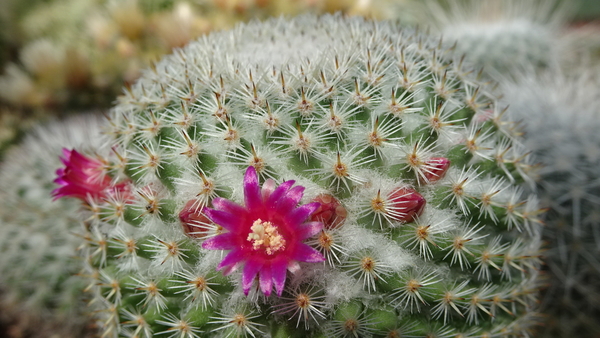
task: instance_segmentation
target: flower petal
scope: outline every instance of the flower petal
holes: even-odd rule
[[[289,217],[295,220],[300,223],[304,222],[311,215],[319,208],[320,204],[315,202],[316,203],[311,203],[303,205],[297,208],[290,212]]]
[[[245,213],[246,209],[242,206],[236,203],[221,197],[215,197],[212,202],[213,209],[228,212],[235,215],[239,215],[241,213]]]
[[[239,262],[237,263],[223,268],[222,273],[225,276],[227,276],[238,269],[241,264],[241,262]]]
[[[299,231],[298,234],[300,240],[304,240],[309,238],[317,234],[323,229],[323,225],[322,222],[318,222],[317,221],[313,222],[310,222],[306,223],[301,226]]]
[[[288,264],[285,260],[276,260],[272,262],[271,267],[272,278],[274,283],[277,295],[281,296],[285,285],[287,268]]]
[[[256,260],[250,259],[244,267],[244,270],[242,274],[242,287],[245,295],[247,295],[253,283],[254,279],[263,266],[263,260]]]
[[[210,250],[231,250],[236,248],[234,240],[234,235],[231,233],[225,233],[209,238],[202,243],[202,248]]]
[[[277,212],[284,215],[288,213],[299,203],[302,198],[305,188],[302,186],[295,186],[288,191],[283,198],[278,201],[276,208]]]
[[[292,259],[303,262],[312,262],[310,263],[318,262],[322,262],[326,259],[320,252],[313,248],[303,243],[299,243],[293,255]]]
[[[249,166],[244,176],[243,187],[244,185],[244,194],[245,204],[246,208],[250,210],[254,209],[258,209],[262,208],[263,203],[259,185],[258,178],[255,168],[251,166]]]
[[[282,197],[293,185],[296,182],[293,180],[288,180],[279,185],[270,195],[268,200],[266,201],[266,205],[271,206],[275,205]]]
[[[213,222],[218,225],[232,232],[236,232],[238,230],[245,219],[245,214],[233,214],[228,212],[205,208],[204,212],[207,217]]]
[[[262,268],[260,271],[259,276],[259,281],[261,290],[267,297],[271,294],[273,283],[271,265],[271,263],[266,263]]]
[[[293,261],[290,261],[287,267],[287,270],[291,272],[292,274],[296,274],[301,268],[300,264],[296,261],[292,260]]]
[[[221,270],[225,267],[232,267],[234,266],[244,259],[243,251],[238,249],[234,249],[228,253],[225,258],[221,261],[217,267],[217,270]],[[231,272],[230,270],[227,274]]]
[[[263,199],[263,201],[267,201],[269,196],[272,194],[276,187],[276,183],[273,179],[269,178],[265,182],[262,187],[261,192]]]

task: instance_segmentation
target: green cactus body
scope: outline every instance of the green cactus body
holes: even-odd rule
[[[505,119],[490,86],[431,37],[417,30],[402,30],[394,24],[326,16],[318,18],[307,16],[288,21],[282,19],[239,26],[231,31],[210,34],[160,61],[120,98],[110,115],[105,146],[99,149],[106,176],[121,187],[98,198],[87,198],[89,233],[86,237],[83,275],[89,276],[95,316],[104,336],[232,337],[237,336],[271,337],[464,336],[475,337],[528,335],[536,321],[540,235],[537,198],[525,196],[521,187],[532,165],[519,144],[513,123]],[[299,228],[305,238],[297,243],[278,221],[283,206],[266,219],[237,219],[254,213],[258,199],[268,203],[302,204],[293,212],[312,212]],[[289,260],[283,283],[277,275],[281,260],[294,246],[308,252]],[[225,240],[240,222],[247,228],[238,247]],[[270,268],[252,266],[258,256],[269,259]],[[288,195],[277,200],[278,187],[289,187]],[[218,212],[226,212],[230,220],[220,224]],[[213,250],[221,245],[232,246],[227,250]],[[226,264],[235,255],[237,264]],[[263,197],[249,198],[260,191]],[[231,254],[236,250],[252,254]]]

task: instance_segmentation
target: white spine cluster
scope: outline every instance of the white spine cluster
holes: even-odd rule
[[[543,167],[538,171],[537,182],[540,189],[541,204],[550,209],[545,218],[544,238],[548,243],[548,249],[545,253],[546,262],[551,278],[550,287],[543,302],[544,309],[550,316],[545,334],[550,337],[567,337],[573,334],[597,335],[600,329],[593,319],[599,315],[600,285],[597,281],[600,267],[597,255],[600,245],[600,215],[597,211],[600,199],[598,166],[600,162],[600,139],[597,131],[600,126],[600,103],[598,87],[600,83],[598,71],[582,68],[569,73],[553,70],[538,75],[524,74],[514,82],[504,83],[506,99],[512,102],[508,113],[515,119],[527,119],[525,144],[541,160]]]
[[[92,115],[72,119],[62,122],[53,122],[48,126],[38,127],[18,146],[10,150],[0,168],[0,273],[0,303],[9,315],[30,323],[36,323],[37,328],[24,328],[24,332],[38,335],[40,330],[47,330],[66,337],[78,337],[87,321],[83,315],[85,306],[81,296],[85,281],[76,275],[80,269],[80,263],[76,256],[81,240],[76,233],[80,232],[81,222],[77,220],[78,204],[72,200],[51,200],[51,194],[54,187],[55,171],[62,165],[59,159],[63,147],[77,147],[83,149],[91,149],[100,146],[99,138],[100,118]]]

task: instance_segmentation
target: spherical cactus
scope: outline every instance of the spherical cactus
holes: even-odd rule
[[[76,234],[80,232],[81,223],[76,216],[79,203],[64,199],[52,201],[49,197],[54,187],[55,172],[62,164],[58,157],[64,145],[86,149],[99,146],[97,141],[100,118],[93,116],[72,118],[64,123],[55,122],[46,127],[39,127],[24,139],[21,145],[10,149],[0,168],[0,272],[0,302],[3,314],[28,325],[22,330],[33,336],[39,336],[42,330],[47,337],[58,334],[62,337],[80,337],[87,320],[83,313],[85,308],[81,295],[85,285],[84,280],[76,275],[80,269],[80,262],[76,256],[81,240]]]
[[[515,119],[527,119],[525,143],[545,165],[539,173],[538,182],[542,204],[550,208],[545,218],[544,239],[548,244],[545,253],[546,262],[551,278],[551,283],[543,299],[543,307],[548,319],[544,332],[547,337],[568,337],[573,335],[589,337],[599,336],[600,328],[596,319],[600,314],[600,286],[599,282],[600,268],[597,258],[600,248],[600,214],[598,210],[600,195],[598,184],[600,157],[600,138],[597,131],[600,126],[600,102],[598,94],[599,73],[583,67],[577,71],[571,71],[567,75],[555,70],[539,75],[528,74],[520,77],[518,82],[505,83],[506,99],[512,103],[509,112]]]
[[[436,0],[422,2],[427,5],[425,10],[420,13],[424,20],[431,25],[444,36],[444,40],[449,44],[455,44],[456,53],[464,55],[465,59],[481,67],[485,66],[486,71],[505,73],[514,71],[524,66],[545,67],[558,63],[559,53],[564,43],[559,37],[560,29],[568,13],[566,6],[555,0],[536,0],[530,1],[508,0],[470,0],[466,1],[452,0],[443,5]]]
[[[84,275],[90,276],[97,321],[104,336],[143,337],[165,335],[175,337],[286,337],[509,336],[527,334],[535,323],[540,243],[537,198],[525,195],[521,185],[527,180],[532,161],[520,145],[515,124],[505,119],[489,84],[440,44],[440,39],[413,29],[402,30],[396,25],[333,16],[296,18],[253,23],[204,37],[160,61],[121,97],[109,116],[105,146],[79,157],[71,150],[55,196],[83,199],[89,232],[85,239]]]

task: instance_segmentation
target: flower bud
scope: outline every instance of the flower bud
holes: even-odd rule
[[[209,226],[208,225],[212,222],[205,216],[204,212],[205,206],[198,206],[198,201],[193,199],[193,200],[188,201],[184,207],[179,214],[180,223],[186,235],[192,238],[203,238],[207,235]]]
[[[336,198],[329,194],[320,194],[311,201],[319,203],[319,206],[315,212],[311,215],[310,220],[313,221],[319,221],[323,223],[323,228],[331,230],[340,227],[344,222],[347,216],[347,211]]]
[[[414,218],[420,216],[424,209],[426,202],[425,198],[415,190],[409,187],[401,187],[393,190],[388,196],[388,200],[390,205],[390,209],[394,210],[392,218],[403,223],[409,223],[414,221]]]
[[[427,170],[425,170],[424,174],[424,178],[422,183],[434,183],[444,177],[447,171],[450,166],[450,159],[443,157],[434,157],[426,161],[426,166]]]

